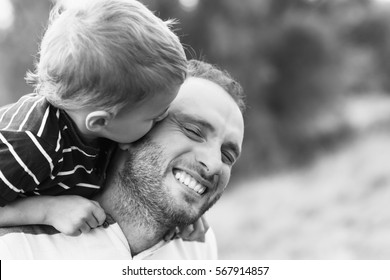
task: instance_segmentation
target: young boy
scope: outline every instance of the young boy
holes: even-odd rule
[[[66,234],[76,235],[101,225],[105,219],[105,213],[96,202],[87,199],[101,188],[112,151],[117,143],[130,143],[145,135],[155,123],[165,118],[170,103],[176,96],[179,88],[185,78],[187,63],[183,48],[178,38],[169,28],[169,22],[164,22],[136,0],[91,0],[81,2],[77,5],[62,7],[58,3],[52,10],[48,26],[41,43],[38,62],[34,74],[30,73],[27,79],[35,85],[35,93],[24,96],[17,102],[0,109],[0,207],[0,226],[31,224],[47,224]]]

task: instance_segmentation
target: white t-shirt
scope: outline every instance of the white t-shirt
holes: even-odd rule
[[[0,228],[0,259],[7,260],[15,259],[24,260],[32,259],[77,260],[84,259],[91,260],[114,259],[134,259],[169,260],[192,260],[217,259],[217,247],[214,233],[211,228],[206,232],[206,242],[184,241],[181,239],[176,239],[167,242],[162,240],[152,247],[134,256],[131,253],[129,245],[125,236],[117,223],[113,223],[106,228],[100,227],[76,237],[68,236],[58,232],[51,227],[47,226],[25,226],[4,228]]]

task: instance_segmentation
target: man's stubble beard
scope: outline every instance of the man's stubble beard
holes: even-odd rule
[[[180,209],[172,197],[170,192],[166,190],[163,184],[163,180],[167,166],[162,148],[149,140],[145,140],[140,143],[134,145],[117,180],[118,187],[119,191],[116,198],[116,209],[121,217],[125,219],[131,219],[136,226],[148,229],[155,232],[159,231],[164,232],[177,226],[181,226],[194,223],[208,208],[218,200],[219,196],[213,201],[211,205],[207,206],[198,213],[194,213],[189,209]]]

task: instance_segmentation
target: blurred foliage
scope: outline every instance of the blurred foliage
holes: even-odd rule
[[[50,1],[34,0],[12,0],[15,19],[12,27],[8,30],[2,32],[0,28],[0,57],[1,61],[0,70],[0,81],[2,85],[0,87],[1,93],[0,106],[15,101],[21,96],[31,91],[24,81],[24,77],[27,69],[33,69],[34,58],[38,49],[39,40],[46,24],[49,13],[50,5]]]
[[[178,18],[177,32],[186,48],[188,58],[200,58],[226,69],[241,82],[247,95],[246,131],[243,154],[235,169],[235,177],[252,176],[306,163],[319,151],[330,148],[349,136],[352,130],[344,120],[343,106],[350,96],[377,93],[385,94],[390,91],[390,81],[387,77],[390,73],[390,11],[384,6],[378,6],[368,0],[207,0],[191,1],[166,0],[142,0],[146,5],[163,19]],[[15,12],[15,22],[11,30],[0,32],[0,44],[1,104],[7,103],[28,92],[23,80],[25,71],[32,68],[33,56],[37,51],[37,43],[50,9],[50,2],[45,0],[13,0]]]

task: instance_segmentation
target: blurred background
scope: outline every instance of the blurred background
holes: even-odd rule
[[[221,259],[390,259],[390,11],[390,1],[380,0],[142,0],[146,5],[163,19],[174,18],[180,19],[177,31],[186,47],[188,58],[202,59],[225,68],[242,84],[247,95],[246,131],[242,156],[234,168],[230,186],[221,200],[208,214],[208,220],[216,232]],[[24,75],[33,65],[51,5],[50,0],[0,0],[0,105],[10,103],[32,90],[24,81]]]

